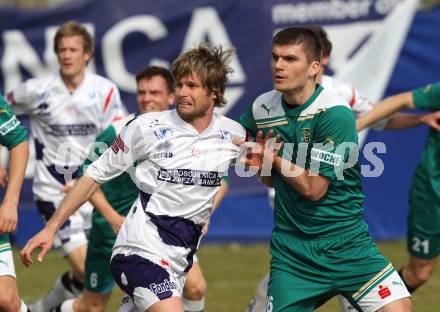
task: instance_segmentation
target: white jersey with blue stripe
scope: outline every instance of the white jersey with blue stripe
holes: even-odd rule
[[[162,112],[143,114],[135,119],[124,128],[111,147],[95,162],[88,167],[86,174],[99,183],[103,183],[117,176],[135,164],[134,170],[130,174],[140,189],[140,194],[127,217],[118,235],[114,248],[123,247],[135,248],[147,254],[163,257],[176,272],[183,272],[191,264],[192,256],[197,248],[203,224],[209,217],[213,201],[221,182],[231,163],[235,161],[239,153],[239,148],[231,142],[233,138],[245,139],[245,130],[239,123],[220,115],[214,113],[211,125],[200,134],[193,127],[182,119],[175,110]]]
[[[62,197],[61,188],[64,183],[72,178],[72,174],[81,165],[97,135],[101,132],[115,120],[122,117],[125,111],[122,104],[117,87],[109,80],[93,73],[86,72],[83,81],[73,93],[69,91],[59,74],[38,78],[30,79],[20,85],[8,94],[8,100],[18,114],[24,114],[30,117],[31,128],[35,143],[36,155],[36,163],[33,187],[34,193],[39,200],[50,201]]]

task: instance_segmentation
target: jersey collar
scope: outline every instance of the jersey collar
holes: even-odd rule
[[[286,115],[293,116],[300,114],[300,113],[311,105],[316,99],[320,94],[322,92],[323,88],[320,84],[316,84],[316,87],[314,92],[311,96],[305,103],[294,108],[289,109],[287,106],[288,105],[284,98],[284,96],[281,97],[281,102]]]

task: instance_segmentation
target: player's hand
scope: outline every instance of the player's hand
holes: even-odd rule
[[[0,234],[5,233],[7,233],[15,231],[18,221],[17,204],[5,202],[4,201],[0,207]]]
[[[36,248],[40,248],[40,252],[38,253],[37,260],[42,263],[44,257],[53,244],[54,232],[49,231],[46,227],[28,241],[20,253],[21,260],[24,265],[28,267],[33,263],[32,257],[32,253]]]
[[[436,112],[424,115],[421,116],[420,119],[421,122],[438,131],[440,131],[440,123],[439,125],[440,117],[440,111],[438,111]]]
[[[0,165],[0,187],[4,188],[4,186],[5,188],[8,180],[8,176],[7,172],[4,168],[4,167]]]
[[[62,187],[61,192],[66,193],[68,193],[73,187],[76,181],[74,178],[73,180],[72,180],[68,182]]]
[[[109,222],[115,234],[119,234],[118,233],[123,224],[125,220],[125,217],[119,214],[115,214],[115,216]]]
[[[245,142],[243,141],[238,143],[239,146],[246,149],[246,157],[242,162],[247,166],[257,168],[260,170],[264,167],[272,169],[274,161],[279,151],[282,147],[283,143],[280,139],[279,133],[275,138],[272,137],[274,133],[273,130],[269,130],[265,138],[264,139],[262,131],[258,132],[254,142]]]

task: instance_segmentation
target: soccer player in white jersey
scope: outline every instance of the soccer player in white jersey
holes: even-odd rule
[[[231,50],[223,51],[221,47],[209,48],[202,46],[182,54],[172,65],[172,72],[176,82],[176,110],[145,114],[136,118],[123,129],[112,146],[97,161],[92,164],[67,195],[62,204],[41,232],[29,241],[21,252],[22,261],[26,265],[32,264],[31,252],[37,247],[42,249],[38,256],[40,262],[53,243],[53,235],[70,214],[77,209],[104,182],[116,177],[132,165],[136,164],[132,177],[140,189],[140,194],[126,218],[115,243],[111,263],[114,279],[128,296],[123,300],[120,311],[132,310],[154,312],[167,311],[182,312],[184,308],[181,299],[182,288],[186,273],[190,268],[201,237],[203,226],[210,216],[212,202],[229,167],[239,154],[239,149],[232,141],[234,137],[242,141],[245,137],[245,129],[236,122],[215,113],[213,107],[225,104],[224,93],[228,73],[232,72],[228,65],[231,55]]]
[[[94,49],[93,38],[83,26],[70,20],[59,28],[54,39],[54,48],[60,66],[59,73],[45,77],[27,80],[8,94],[8,99],[17,113],[29,115],[36,149],[36,163],[33,187],[37,207],[47,221],[59,206],[64,196],[62,189],[65,184],[74,177],[75,172],[87,155],[91,144],[99,133],[114,120],[123,116],[123,109],[118,89],[111,81],[92,73],[86,72],[86,67],[93,55]],[[63,252],[71,266],[71,271],[65,273],[57,279],[53,289],[41,300],[32,306],[31,310],[35,312],[48,311],[66,299],[80,293],[83,287],[84,265],[87,242],[86,231],[90,226],[91,204],[86,204],[67,220],[57,233]]]
[[[89,201],[94,205],[95,210],[92,216],[92,226],[90,231],[85,268],[85,285],[82,297],[65,300],[56,310],[62,312],[83,311],[104,312],[113,290],[114,282],[110,268],[110,260],[117,233],[137,196],[140,192],[127,172],[101,186],[102,192],[96,192]],[[136,98],[139,109],[137,115],[168,110],[173,106],[175,101],[174,90],[174,79],[168,69],[155,66],[150,66],[141,70],[136,76],[137,91]],[[184,285],[182,299],[185,312],[200,312],[204,310],[207,285],[200,265],[195,254],[193,265],[189,271]],[[110,146],[124,125],[136,116],[132,114],[116,121],[96,138],[96,147],[90,152],[99,157],[105,150],[97,147],[101,145]],[[227,191],[227,184],[222,181],[222,185],[214,200],[212,210],[218,206]],[[84,166],[89,166],[93,161],[92,156],[85,160]]]
[[[375,107],[376,103],[371,102],[367,97],[356,89],[354,85],[324,74],[325,66],[329,64],[332,48],[332,44],[328,38],[327,34],[323,28],[319,26],[308,27],[315,32],[319,37],[322,49],[322,65],[316,79],[324,88],[338,95],[347,101],[357,118],[369,112]],[[398,113],[390,117],[383,119],[373,124],[371,127],[376,130],[395,130],[413,127],[425,122],[422,115]],[[246,312],[262,312],[266,311],[266,297],[269,279],[269,273],[267,273],[259,283],[255,293],[247,308]],[[356,311],[348,301],[344,297],[340,296],[343,311],[347,312]],[[275,192],[273,188],[268,188],[268,199],[270,207],[273,209],[274,205]]]

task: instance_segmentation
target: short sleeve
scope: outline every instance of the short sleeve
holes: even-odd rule
[[[258,131],[257,127],[253,113],[253,104],[251,104],[243,114],[239,117],[238,121],[251,135],[255,137]]]
[[[6,102],[3,97],[0,96],[0,144],[10,149],[11,149],[20,143],[27,140],[27,131],[17,118],[11,108]]]
[[[432,111],[440,109],[440,82],[428,85],[422,88],[417,89],[413,91],[412,96],[413,94],[413,100],[416,108],[421,109],[428,110],[432,110]]]
[[[99,158],[88,167],[86,174],[97,182],[101,184],[110,180],[120,175],[121,174],[132,165],[147,158],[151,144],[153,141],[151,133],[150,135],[143,132],[138,119],[136,119],[123,128],[111,146]]]
[[[320,115],[314,130],[312,146],[310,152],[310,169],[315,172],[332,180],[340,177],[345,165],[350,161],[357,161],[358,145],[358,139],[354,117],[352,112],[349,108],[342,106],[337,106],[329,109]],[[355,159],[351,158],[355,155]]]
[[[35,110],[33,106],[35,105],[34,103],[37,96],[37,89],[33,79],[30,79],[16,87],[16,88],[7,94],[7,99],[8,103],[12,106],[15,112],[19,115],[32,115],[32,112]]]

